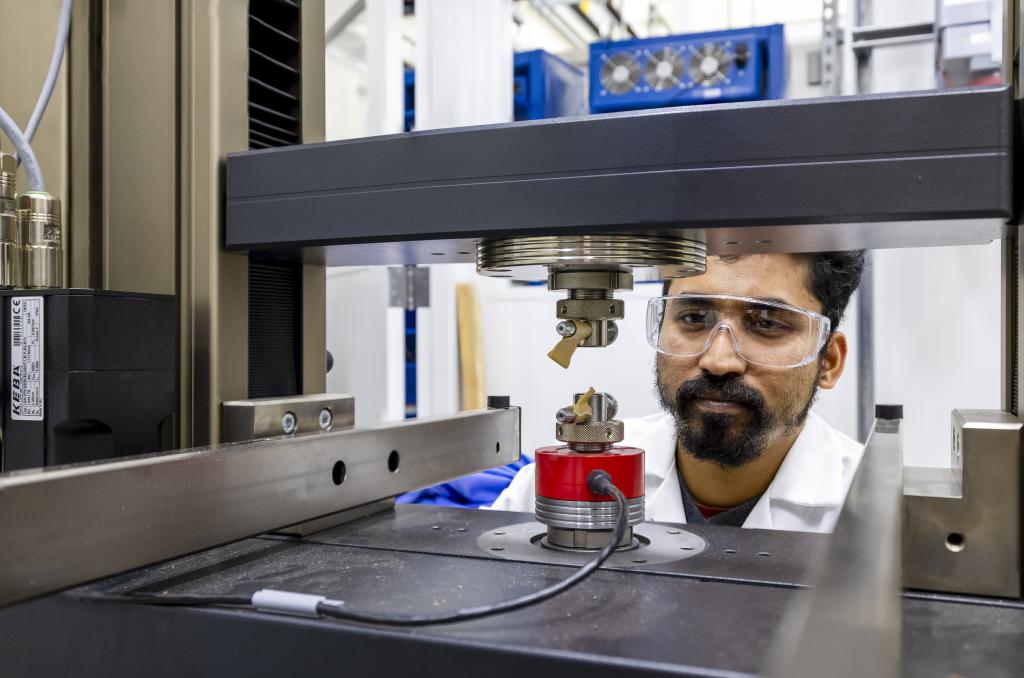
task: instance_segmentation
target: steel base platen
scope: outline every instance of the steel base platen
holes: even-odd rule
[[[582,565],[591,559],[600,546],[587,548],[575,547],[570,548],[552,544],[548,540],[550,530],[538,522],[525,522],[501,527],[487,531],[478,537],[477,543],[481,550],[503,558],[553,564]],[[644,522],[633,526],[630,541],[626,547],[617,549],[609,558],[606,566],[631,568],[673,562],[693,557],[705,551],[707,543],[703,538],[691,532],[672,526]]]

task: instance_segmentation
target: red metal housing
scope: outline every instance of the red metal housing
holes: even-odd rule
[[[553,500],[594,502],[613,501],[611,497],[592,493],[587,486],[587,478],[590,472],[602,468],[610,474],[613,482],[625,495],[628,500],[644,496],[644,451],[638,448],[626,447],[615,447],[603,452],[576,452],[565,446],[551,446],[536,449],[536,495]]]

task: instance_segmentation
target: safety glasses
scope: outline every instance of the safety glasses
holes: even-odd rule
[[[800,367],[813,361],[827,342],[830,332],[830,322],[827,317],[811,311],[781,303],[742,296],[684,294],[653,298],[648,302],[647,335],[649,344],[661,353],[683,357],[696,357],[704,354],[721,332],[727,335],[736,353],[748,362],[763,366],[783,368]]]

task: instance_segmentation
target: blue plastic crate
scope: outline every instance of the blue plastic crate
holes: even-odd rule
[[[582,71],[560,58],[543,50],[536,50],[514,54],[513,91],[514,121],[583,115],[585,111],[585,79]],[[411,130],[415,122],[415,71],[408,68],[405,72],[405,130]]]
[[[590,53],[590,111],[596,113],[715,102],[731,102],[783,98],[785,85],[785,60],[784,29],[781,24],[705,33],[610,42],[592,43]]]

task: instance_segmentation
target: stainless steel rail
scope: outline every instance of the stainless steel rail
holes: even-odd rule
[[[303,437],[279,438],[202,449],[129,458],[115,462],[70,466],[0,475],[0,607],[134,568],[301,522],[519,459],[520,419],[518,408],[474,412]]]
[[[815,567],[810,590],[801,594],[786,614],[767,662],[767,675],[779,678],[831,676],[836,678],[870,676],[881,678],[895,678],[900,675],[901,592],[902,449],[899,420],[877,419],[863,457],[834,531]]]

